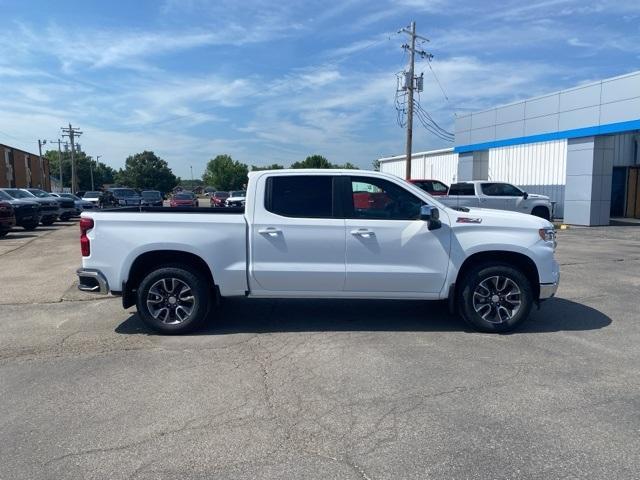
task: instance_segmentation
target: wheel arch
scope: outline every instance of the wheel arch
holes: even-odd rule
[[[540,286],[539,272],[535,263],[530,257],[522,253],[510,251],[492,250],[490,251],[484,251],[475,253],[466,258],[458,271],[455,285],[454,298],[457,298],[460,292],[463,277],[472,269],[476,266],[483,263],[492,263],[490,262],[505,264],[518,268],[526,277],[530,282],[535,301],[539,300]]]
[[[184,265],[192,268],[200,272],[206,276],[209,281],[210,288],[215,292],[215,284],[213,275],[211,269],[204,259],[193,253],[177,250],[155,250],[145,252],[136,257],[131,266],[127,279],[123,284],[122,289],[122,301],[124,309],[135,305],[137,289],[144,277],[151,271],[159,267],[169,265]]]

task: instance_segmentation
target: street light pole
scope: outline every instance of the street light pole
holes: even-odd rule
[[[93,192],[95,189],[94,185],[93,168],[93,162],[90,162],[90,168],[91,184],[91,188]],[[96,164],[101,156],[101,155],[97,155],[96,158]]]
[[[39,159],[40,179],[40,183],[37,187],[42,188],[45,186],[44,179],[44,172],[42,156],[42,145],[45,145],[47,142],[47,140],[42,140],[38,139],[39,155]]]

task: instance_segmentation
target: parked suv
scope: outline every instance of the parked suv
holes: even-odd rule
[[[0,238],[6,236],[11,229],[15,224],[16,221],[13,208],[11,204],[7,201],[0,200]]]
[[[7,188],[3,190],[15,199],[19,199],[33,201],[37,202],[40,206],[40,221],[45,226],[53,224],[59,216],[59,205],[55,198],[51,197],[47,198],[39,198],[34,195],[25,189],[11,188]]]
[[[216,191],[211,194],[210,199],[210,205],[213,207],[224,207],[225,205],[226,199],[229,198],[229,192],[223,191]]]
[[[13,207],[17,227],[20,226],[27,230],[32,230],[36,229],[41,220],[40,215],[40,206],[38,202],[26,200],[16,199],[4,191],[4,189],[0,189],[0,200],[7,202]]]
[[[32,188],[28,188],[27,191],[38,198],[43,199],[47,199],[56,201],[59,207],[58,216],[61,221],[68,221],[75,213],[75,205],[73,200],[58,197],[52,194],[39,189]]]
[[[163,207],[163,198],[161,192],[156,190],[146,190],[141,192],[141,198],[142,196],[141,204],[144,206],[158,206]]]
[[[139,194],[134,190],[130,188],[112,188],[107,191],[112,193],[114,198],[115,198],[116,206],[140,206],[142,200]]]

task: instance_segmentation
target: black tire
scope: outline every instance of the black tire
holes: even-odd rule
[[[548,209],[544,207],[534,207],[531,214],[538,217],[542,218],[546,220],[550,220],[550,213]]]
[[[0,238],[2,238],[6,236],[9,232],[9,230],[3,230],[1,231],[0,232]]]
[[[56,220],[55,217],[46,217],[48,218],[43,218],[41,221],[42,225],[47,226],[48,226],[52,225],[55,221]]]
[[[199,270],[188,266],[178,265],[165,265],[152,271],[144,277],[137,290],[136,303],[137,309],[141,318],[148,326],[157,331],[166,334],[180,334],[189,332],[201,326],[207,318],[212,301],[211,297],[210,280]],[[193,296],[193,301],[181,301],[189,296]],[[184,284],[189,288],[189,292],[184,291]],[[190,310],[189,315],[184,318],[186,310]],[[166,314],[161,311],[167,310]]]
[[[476,266],[467,272],[461,282],[458,298],[458,308],[464,320],[473,328],[479,331],[490,333],[501,333],[513,330],[517,325],[528,317],[534,302],[534,297],[531,283],[519,269],[507,264],[486,263]]]
[[[39,223],[36,221],[30,221],[30,222],[22,224],[22,226],[25,230],[29,231],[33,231],[34,230],[38,227]]]

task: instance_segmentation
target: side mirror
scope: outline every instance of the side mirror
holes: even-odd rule
[[[522,194],[524,200],[527,200],[528,198],[528,194],[527,192],[523,192],[523,196]]]
[[[420,211],[420,219],[427,222],[428,229],[431,230],[437,229],[441,227],[441,223],[439,219],[439,211],[437,207],[428,205],[422,205]]]

